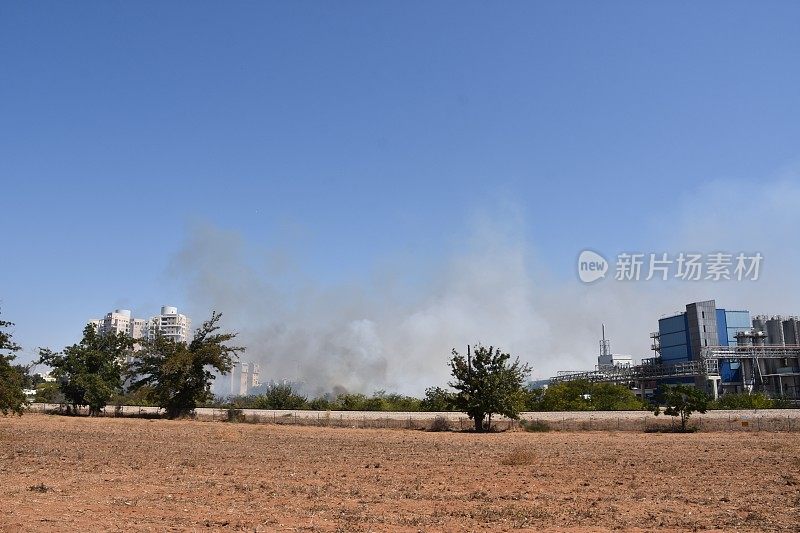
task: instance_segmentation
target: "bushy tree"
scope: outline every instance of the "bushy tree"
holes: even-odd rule
[[[40,384],[44,382],[44,378],[37,374],[32,374],[31,371],[33,364],[26,365],[20,364],[15,364],[14,367],[20,374],[23,380],[23,388],[28,389],[36,389]]]
[[[390,411],[393,407],[387,397],[385,390],[378,390],[370,397],[364,397],[361,408],[360,410],[369,411]]]
[[[523,389],[523,402],[525,411],[537,411],[542,410],[541,405],[546,389],[542,388]]]
[[[328,393],[311,400],[297,392],[291,384],[279,384],[268,388],[266,392],[260,395],[242,396],[230,398],[226,401],[219,401],[214,405],[223,405],[241,409],[247,408],[270,409],[297,410],[305,409],[316,410],[410,412],[419,411],[421,401],[417,398],[394,393],[387,393],[381,390],[377,391],[370,397],[363,394],[341,392],[337,395]]]
[[[763,409],[776,408],[780,402],[767,397],[764,393],[758,392],[753,393],[741,393],[737,394],[733,393],[725,394],[721,395],[717,400],[710,402],[709,409]]]
[[[440,387],[430,387],[425,390],[425,395],[420,404],[420,410],[428,412],[443,412],[453,410],[455,399],[455,394],[451,391],[449,391]]]
[[[221,329],[218,325],[222,315],[214,312],[209,320],[197,329],[191,343],[177,342],[165,336],[157,336],[152,340],[145,341],[134,359],[129,372],[132,380],[131,390],[146,388],[148,398],[160,407],[165,409],[168,417],[173,418],[188,415],[200,404],[213,397],[211,393],[211,384],[214,379],[213,369],[223,375],[230,372],[239,353],[246,349],[226,344],[236,337],[237,333],[217,333]]]
[[[259,409],[282,410],[293,410],[306,409],[308,406],[306,397],[299,394],[295,391],[291,384],[276,384],[268,389],[267,392],[254,398],[253,407]]]
[[[396,412],[415,412],[420,410],[420,400],[416,398],[395,393],[388,393],[384,390],[379,390],[374,392],[370,398],[363,395],[351,395],[358,400],[351,403],[357,408],[354,410],[373,411]],[[342,395],[337,398],[337,403],[341,403],[345,411],[344,406],[349,404],[348,399],[348,395]]]
[[[334,407],[334,410],[353,411],[359,411],[364,410],[367,399],[366,395],[359,393],[344,393],[336,396],[336,397],[333,403]]]
[[[591,383],[587,380],[575,380],[551,384],[543,393],[537,405],[532,405],[532,410],[551,411],[585,411],[592,410],[592,405],[590,401],[590,397]]]
[[[594,383],[587,380],[574,380],[550,385],[547,389],[538,389],[539,393],[531,392],[526,403],[526,409],[533,411],[597,411],[640,410],[647,406],[627,387],[623,385],[608,383]]]
[[[679,416],[681,421],[681,431],[685,432],[687,422],[693,412],[705,413],[708,405],[709,399],[705,393],[696,387],[679,384],[670,386],[668,385],[663,386],[658,399],[659,403],[665,406],[663,414],[675,417]],[[654,409],[654,414],[657,416],[662,413],[660,408],[657,404]]]
[[[5,417],[9,412],[21,415],[26,402],[23,390],[24,382],[24,374],[17,368],[10,363],[15,359],[14,353],[22,348],[12,340],[12,334],[6,330],[14,325],[10,322],[0,320],[0,411]]]
[[[113,396],[121,392],[122,386],[122,374],[126,358],[133,348],[134,340],[125,333],[99,333],[93,325],[87,324],[83,331],[83,338],[79,343],[65,348],[62,352],[54,352],[46,348],[40,349],[40,360],[36,363],[48,365],[53,369],[51,374],[58,381],[60,389],[66,401],[76,410],[78,406],[89,406],[90,416],[96,416],[108,403]]]
[[[327,395],[323,395],[313,399],[309,403],[309,409],[314,410],[320,411],[335,410],[332,400]]]
[[[648,405],[637,398],[633,391],[624,385],[609,383],[593,383],[590,392],[590,402],[593,406],[593,410],[602,411],[637,410],[643,410]]]
[[[453,349],[450,364],[454,380],[448,384],[457,391],[454,400],[455,408],[466,413],[474,422],[475,431],[480,432],[491,429],[491,420],[493,413],[516,419],[523,404],[523,384],[530,372],[529,365],[521,363],[518,358],[511,362],[511,355],[493,347],[488,348],[477,344],[472,355],[463,356]]]
[[[62,394],[58,383],[52,382],[45,382],[38,385],[36,389],[35,402],[44,403],[62,403],[65,399],[63,394]]]

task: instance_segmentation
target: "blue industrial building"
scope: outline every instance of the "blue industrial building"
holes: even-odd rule
[[[660,352],[663,364],[669,364],[697,360],[703,346],[736,346],[736,333],[751,329],[750,311],[744,310],[729,310],[717,308],[713,299],[708,301],[691,303],[686,306],[686,311],[667,317],[659,319],[659,330]]]
[[[733,346],[737,344],[736,334],[751,329],[751,320],[749,310],[729,310],[717,308],[714,300],[688,304],[685,311],[659,320],[659,330],[660,354],[662,363],[667,365],[698,360],[703,347],[712,346]],[[720,375],[722,383],[741,382],[740,363],[733,361],[723,361],[720,366]]]

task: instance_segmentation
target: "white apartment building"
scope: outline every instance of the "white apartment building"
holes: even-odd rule
[[[160,315],[153,316],[148,320],[147,338],[151,339],[155,338],[158,334],[171,339],[177,342],[188,342],[191,325],[191,320],[185,315],[178,313],[177,307],[169,306],[162,306]]]
[[[94,325],[99,333],[125,333],[136,339],[153,339],[156,335],[160,334],[179,342],[188,342],[191,325],[191,320],[185,315],[179,314],[177,308],[172,306],[162,306],[160,314],[147,319],[140,319],[132,318],[130,310],[122,309],[117,309],[107,314],[104,318],[91,320],[90,324]]]
[[[117,309],[112,312],[106,314],[104,318],[91,320],[90,324],[94,325],[97,331],[102,334],[111,333],[125,333],[136,339],[145,337],[148,329],[147,320],[132,318],[130,310],[124,309]]]

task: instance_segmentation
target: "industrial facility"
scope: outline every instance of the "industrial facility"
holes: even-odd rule
[[[770,397],[778,397],[800,403],[800,320],[797,316],[759,315],[751,318],[750,311],[718,309],[714,300],[688,303],[686,310],[658,319],[658,331],[651,333],[653,356],[643,359],[640,365],[633,365],[631,357],[613,354],[604,328],[597,365],[593,371],[562,371],[550,379],[551,383],[584,379],[593,382],[608,382],[626,384],[642,397],[650,396],[659,384],[691,383],[704,389],[716,398],[721,394],[761,392]]]

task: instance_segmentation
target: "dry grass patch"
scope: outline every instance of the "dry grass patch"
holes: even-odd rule
[[[501,460],[501,464],[509,466],[528,466],[536,464],[537,460],[537,456],[530,448],[524,447],[517,447]]]

